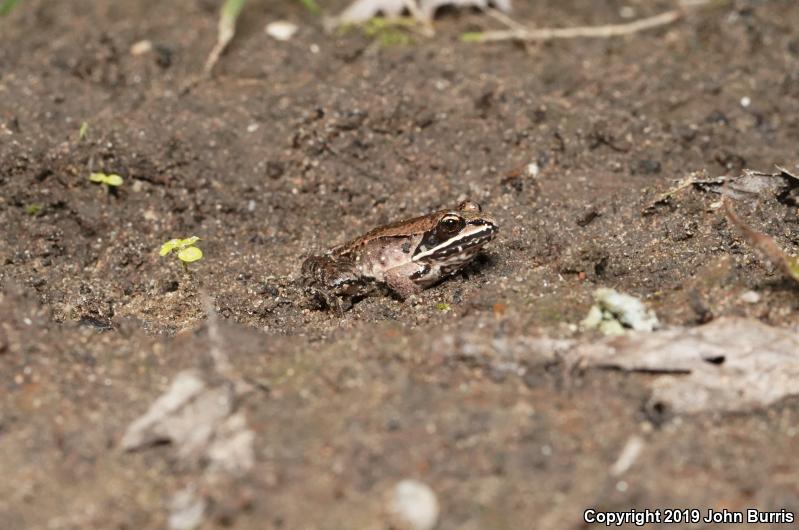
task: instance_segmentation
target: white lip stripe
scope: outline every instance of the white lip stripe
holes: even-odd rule
[[[482,227],[474,231],[461,233],[457,237],[450,239],[435,247],[417,255],[412,258],[412,261],[418,261],[418,260],[431,255],[441,249],[452,245],[465,238],[476,236],[484,232],[490,232],[494,226],[491,225],[482,225]]]

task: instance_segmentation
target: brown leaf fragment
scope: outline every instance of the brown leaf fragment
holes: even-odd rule
[[[653,390],[649,405],[679,413],[695,413],[709,411],[738,411],[751,410],[770,405],[785,397],[799,394],[799,335],[796,331],[769,326],[755,319],[738,317],[722,317],[702,326],[687,328],[675,328],[651,333],[643,332],[631,333],[577,346],[569,355],[575,355],[582,365],[663,374],[652,382]]]
[[[688,188],[692,187],[700,189],[706,189],[710,187],[720,187],[727,181],[726,177],[707,178],[705,172],[696,172],[679,181],[675,187],[661,194],[653,201],[648,204],[641,212],[642,216],[652,215],[661,207],[670,205],[673,197]]]
[[[790,178],[799,181],[799,176],[782,167],[778,165],[775,165],[776,169],[778,169],[783,177]]]

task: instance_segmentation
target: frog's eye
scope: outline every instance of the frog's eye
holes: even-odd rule
[[[438,225],[440,229],[448,233],[453,233],[461,229],[464,224],[464,220],[459,216],[449,214],[451,215],[447,215],[440,220]]]

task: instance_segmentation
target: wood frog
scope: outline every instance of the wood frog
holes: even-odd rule
[[[498,225],[492,217],[484,213],[478,203],[465,201],[455,209],[447,209],[381,226],[355,239],[331,249],[322,255],[310,257],[303,262],[302,271],[304,284],[317,299],[327,307],[345,310],[364,297],[384,288],[402,299],[418,293],[459,270],[472,261],[485,244],[494,238],[498,231]]]

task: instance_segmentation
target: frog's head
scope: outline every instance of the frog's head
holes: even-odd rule
[[[472,260],[483,246],[495,236],[498,230],[498,226],[493,218],[483,213],[479,204],[468,200],[461,203],[457,209],[451,210],[442,210],[436,214],[436,223],[426,231],[412,258],[415,261],[438,265],[452,271],[456,270]]]

